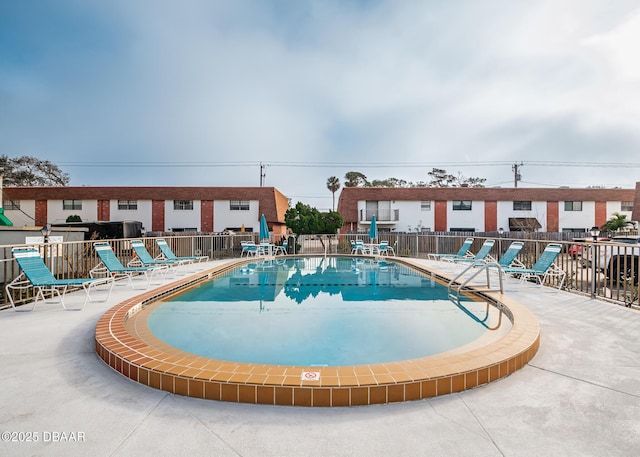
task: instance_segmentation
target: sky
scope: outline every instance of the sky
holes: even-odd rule
[[[70,186],[260,186],[275,186],[294,202],[301,201],[325,211],[332,208],[332,196],[326,178],[358,170],[370,180],[394,177],[411,182],[429,181],[428,172],[437,167],[457,176],[485,178],[485,186],[514,187],[513,164],[521,165],[519,187],[594,186],[632,188],[640,181],[640,61],[636,47],[640,40],[640,0],[458,0],[447,2],[436,0],[174,0],[0,0],[0,155],[15,157],[26,155],[53,162],[70,175]]]

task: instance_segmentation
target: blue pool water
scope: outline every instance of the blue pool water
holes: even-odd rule
[[[212,358],[239,362],[305,366],[332,366],[380,363],[422,357],[446,351],[468,343],[481,336],[486,328],[449,300],[446,287],[404,266],[388,261],[334,257],[314,257],[260,261],[241,268],[192,289],[162,304],[149,315],[148,324],[154,335],[168,344],[187,352]],[[486,311],[485,304],[468,301],[464,305],[467,310],[481,315]]]

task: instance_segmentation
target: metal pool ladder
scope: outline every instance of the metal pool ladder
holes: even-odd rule
[[[478,292],[497,292],[504,293],[503,282],[503,275],[500,266],[497,262],[491,262],[477,261],[472,263],[468,266],[452,279],[450,280],[448,285],[449,295],[453,295],[458,296],[466,290]],[[475,284],[473,288],[469,287],[470,282],[482,272],[486,272],[486,284]],[[498,274],[499,288],[497,289],[492,288],[491,283],[491,268],[496,269]],[[472,274],[465,278],[465,277],[470,270]],[[485,289],[478,289],[478,286],[487,288]]]
[[[489,330],[495,330],[500,327],[503,313],[501,307],[500,309],[497,325],[493,327],[488,326],[487,321],[489,318],[489,310],[491,306],[487,300],[484,320],[480,318],[463,305],[460,299],[462,293],[466,291],[481,292],[498,292],[503,293],[503,275],[499,264],[492,262],[487,263],[482,261],[478,261],[469,265],[449,282],[448,287],[448,296],[451,301],[466,314],[474,320],[485,327]],[[469,286],[469,282],[484,271],[486,274],[486,285],[476,283],[473,288]],[[498,273],[499,288],[495,289],[491,287],[491,268],[496,268]],[[465,277],[470,270],[473,270],[471,276]],[[487,287],[484,289],[479,289],[478,286],[483,287]],[[457,282],[462,279],[462,282]]]

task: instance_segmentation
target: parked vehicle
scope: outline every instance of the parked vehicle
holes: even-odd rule
[[[569,247],[567,251],[570,257],[574,259],[576,259],[582,255],[582,248],[583,248],[581,244],[574,244]],[[574,241],[582,242],[586,240],[574,239],[573,241]]]
[[[567,251],[570,257],[576,259],[582,256],[583,250],[583,244],[574,244],[569,247]],[[592,238],[586,239],[588,238],[574,238],[573,241],[578,243],[582,243],[593,242]],[[605,237],[598,237],[596,242],[608,241],[612,239]],[[582,265],[586,267],[586,264]]]
[[[613,237],[609,242],[604,242],[598,246],[598,269],[604,272],[607,279],[616,281],[633,279],[633,284],[638,286],[638,281],[640,266],[640,236],[624,236],[622,237]]]
[[[85,227],[89,230],[85,234],[85,240],[106,239],[139,238],[142,234],[143,226],[142,222],[136,221],[96,221],[94,222],[82,222],[54,223],[50,225],[53,227]]]

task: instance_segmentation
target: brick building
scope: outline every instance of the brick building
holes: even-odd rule
[[[616,213],[624,214],[630,222],[640,220],[640,183],[636,183],[636,189],[562,188],[473,188],[469,187],[451,188],[343,188],[339,199],[338,210],[347,222],[342,232],[367,231],[374,213],[379,230],[404,232],[409,231],[465,231],[492,232],[502,228],[506,231],[539,231],[546,232],[579,231],[602,225]]]
[[[2,190],[5,215],[17,226],[40,226],[49,223],[62,223],[71,215],[77,215],[84,221],[141,221],[147,231],[166,232],[172,231],[221,232],[227,230],[239,231],[244,227],[246,231],[258,231],[260,215],[264,214],[270,229],[276,235],[285,233],[284,215],[289,206],[288,199],[275,187],[82,187],[6,187]]]

